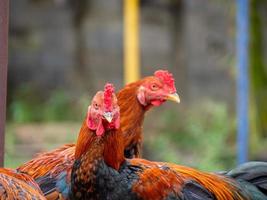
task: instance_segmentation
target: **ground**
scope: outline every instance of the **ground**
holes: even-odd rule
[[[20,164],[30,159],[37,153],[46,151],[58,147],[62,144],[75,142],[76,139],[79,132],[80,123],[69,122],[57,123],[25,124],[7,124],[6,143],[5,150],[6,148],[5,161],[5,166],[15,168]]]

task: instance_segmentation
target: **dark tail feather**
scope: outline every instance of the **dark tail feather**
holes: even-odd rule
[[[56,180],[52,178],[48,175],[47,175],[43,177],[41,177],[36,179],[36,181],[40,187],[42,191],[45,196],[49,195],[49,194],[54,192],[56,189]]]
[[[245,181],[253,185],[265,195],[267,199],[267,162],[248,162],[246,163],[241,165],[226,173],[226,175],[231,177],[237,180],[244,181]]]

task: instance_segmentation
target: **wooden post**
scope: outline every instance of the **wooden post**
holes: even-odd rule
[[[6,94],[7,84],[7,73],[8,53],[8,25],[9,5],[9,0],[1,0],[0,3],[0,166],[2,167],[4,164],[4,146],[5,136],[4,138],[5,130],[6,110],[6,98],[7,92]]]
[[[124,80],[125,84],[138,80],[140,75],[139,58],[139,0],[124,0]]]

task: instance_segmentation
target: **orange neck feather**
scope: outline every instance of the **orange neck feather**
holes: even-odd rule
[[[78,159],[85,155],[95,156],[98,157],[103,156],[103,158],[106,163],[106,164],[115,169],[118,170],[121,164],[124,160],[124,145],[122,135],[120,130],[108,131],[104,134],[103,138],[100,143],[96,142],[99,139],[94,132],[89,129],[86,124],[86,120],[85,119],[80,130],[76,146],[75,155],[75,159]],[[98,148],[97,150],[95,149],[91,151],[95,152],[98,152],[97,155],[86,154],[90,149],[91,148]],[[95,143],[99,143],[97,145],[93,144]]]
[[[145,78],[147,79],[143,79],[127,85],[116,94],[116,95],[118,99],[118,104],[120,108],[120,110],[124,110],[128,108],[132,108],[137,110],[141,113],[143,114],[152,107],[152,105],[144,106],[140,104],[137,98],[137,94],[139,87],[146,81],[144,80],[151,78],[149,77]],[[121,111],[121,119],[123,114],[127,114]],[[132,106],[129,106],[130,105]]]
[[[117,170],[119,169],[123,161],[125,160],[124,155],[124,143],[121,131],[120,130],[116,130],[109,133],[109,135],[107,135],[105,139],[104,152],[104,159],[107,165]]]
[[[82,126],[80,130],[76,145],[75,156],[74,155],[75,159],[81,158],[80,157],[85,153],[86,153],[92,141],[94,133],[87,127],[86,118],[83,122]]]
[[[149,110],[149,109],[154,106],[150,105],[145,106],[141,105],[137,98],[137,93],[139,88],[146,80],[150,78],[151,77],[146,77],[146,78],[133,83],[131,83],[127,85],[116,94],[118,100],[118,104],[120,108],[121,128],[123,133],[137,126],[142,126],[145,112]],[[131,126],[130,128],[128,127]]]

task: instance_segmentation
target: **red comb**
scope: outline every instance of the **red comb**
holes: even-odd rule
[[[163,83],[164,83],[171,89],[173,93],[176,92],[175,83],[175,81],[172,74],[166,70],[157,70],[154,74],[156,77],[163,81]]]
[[[104,106],[106,111],[112,111],[112,97],[115,90],[114,86],[112,85],[114,84],[108,83],[105,85],[104,92]]]

